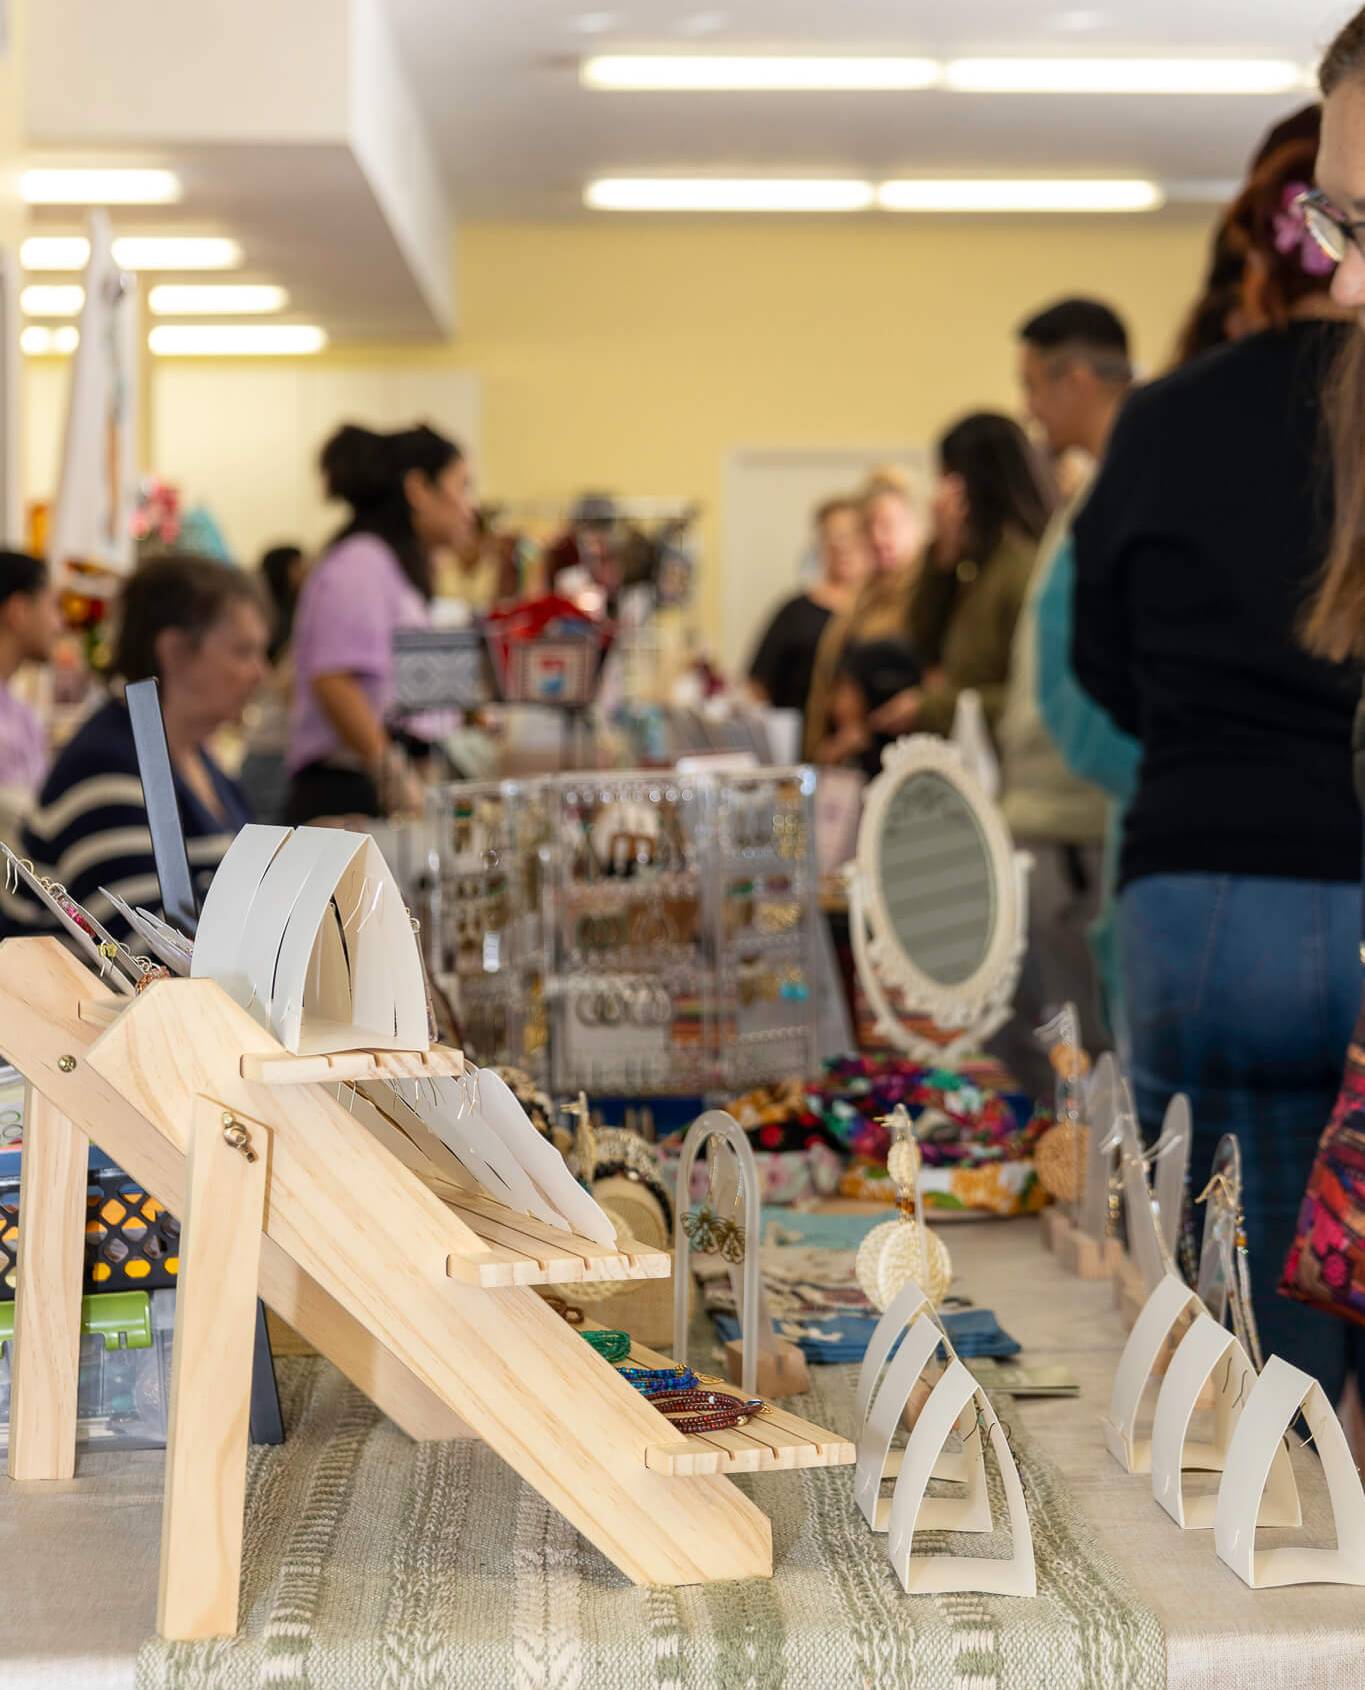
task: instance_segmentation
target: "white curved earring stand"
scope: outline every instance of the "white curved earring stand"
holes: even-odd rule
[[[691,1283],[690,1268],[690,1243],[684,1224],[691,1207],[691,1175],[698,1155],[712,1137],[720,1140],[732,1153],[742,1195],[745,1242],[741,1290],[737,1300],[740,1316],[742,1353],[741,1388],[750,1398],[757,1394],[759,1354],[764,1344],[776,1344],[770,1323],[761,1307],[759,1248],[760,1203],[757,1174],[752,1150],[742,1128],[725,1112],[711,1109],[698,1118],[686,1134],[679,1161],[674,1209],[674,1361],[686,1365]]]
[[[922,1312],[933,1312],[928,1297],[915,1281],[907,1280],[879,1318],[861,1363],[855,1402],[855,1420],[860,1432],[865,1421],[883,1368],[897,1342]]]
[[[1154,1498],[1183,1530],[1213,1528],[1218,1497],[1214,1493],[1185,1498],[1182,1474],[1186,1471],[1228,1472],[1232,1433],[1257,1377],[1250,1360],[1236,1336],[1203,1312],[1179,1344],[1159,1390],[1151,1437],[1151,1473]],[[1287,1450],[1282,1441],[1272,1466],[1258,1518],[1259,1526],[1298,1526],[1301,1522],[1298,1494]],[[1211,1442],[1190,1440],[1189,1428],[1201,1395],[1209,1384],[1213,1386],[1214,1434]],[[1245,1475],[1236,1475],[1229,1483],[1241,1484]]]
[[[475,1108],[479,1116],[514,1157],[555,1212],[563,1216],[568,1229],[601,1245],[615,1248],[618,1239],[615,1224],[587,1190],[572,1177],[562,1156],[536,1129],[517,1098],[499,1073],[476,1069],[472,1070],[475,1093]]]
[[[858,1435],[854,1497],[873,1532],[888,1530],[893,1499],[880,1496],[882,1481],[902,1471],[918,1428],[918,1419],[910,1431],[910,1443],[904,1451],[892,1452],[892,1445],[912,1392],[937,1354],[944,1337],[930,1313],[921,1313],[909,1328],[885,1373]],[[976,1416],[964,1412],[954,1427],[963,1442],[961,1452],[946,1450],[941,1444],[930,1476],[965,1483],[968,1493],[963,1497],[926,1497],[920,1506],[918,1529],[988,1532],[993,1527],[985,1479],[984,1460],[979,1439],[968,1439]]]
[[[415,1083],[413,1108],[462,1166],[489,1195],[521,1213],[531,1215],[560,1230],[572,1230],[564,1217],[547,1201],[515,1155],[473,1106],[468,1108],[463,1077],[437,1077]],[[401,1097],[400,1082],[394,1082],[393,1091]]]
[[[927,1315],[940,1329],[942,1343],[950,1358],[956,1353],[931,1302],[917,1282],[907,1279],[878,1320],[861,1364],[855,1402],[855,1419],[860,1439],[885,1365],[892,1351],[921,1314]],[[961,1452],[945,1452],[935,1469],[933,1477],[952,1482],[965,1482],[967,1465]],[[883,1477],[890,1477],[899,1472],[900,1452],[892,1449],[885,1462]]]
[[[1152,1377],[1162,1351],[1177,1324],[1191,1307],[1203,1310],[1198,1298],[1181,1280],[1169,1275],[1152,1292],[1138,1317],[1122,1353],[1115,1378],[1108,1416],[1101,1424],[1106,1445],[1116,1461],[1131,1475],[1150,1472],[1151,1440],[1138,1437],[1138,1419],[1144,1390]]]
[[[952,1360],[921,1411],[903,1458],[891,1503],[887,1553],[906,1593],[976,1592],[1018,1596],[1036,1596],[1036,1568],[1027,1505],[1008,1440],[985,1393],[960,1361]],[[985,1559],[971,1556],[917,1555],[913,1552],[915,1534],[922,1525],[928,1530],[928,1505],[936,1500],[925,1496],[939,1455],[969,1406],[975,1407],[973,1442],[989,1437],[1004,1487],[1013,1548],[1009,1559]]]
[[[1001,781],[1000,765],[986,719],[980,694],[974,688],[964,688],[958,695],[949,740],[960,752],[966,766],[991,801],[999,799]]]
[[[1178,1259],[1179,1242],[1185,1198],[1192,1137],[1192,1116],[1190,1099],[1180,1092],[1171,1099],[1164,1118],[1162,1132],[1153,1150],[1152,1159],[1155,1170],[1153,1189],[1160,1231],[1171,1261]]]
[[[1120,1085],[1121,1104],[1116,1120],[1113,1141],[1119,1164],[1128,1247],[1140,1275],[1143,1296],[1150,1295],[1167,1275],[1176,1276],[1176,1264],[1166,1251],[1160,1229],[1130,1091],[1126,1081]]]
[[[320,1055],[355,1049],[427,1051],[430,1047],[425,981],[416,940],[396,883],[371,836],[324,828],[279,829],[247,827],[234,840],[210,886],[193,955],[192,975],[217,979],[293,1053]]]
[[[1090,1090],[1087,1150],[1082,1191],[1078,1207],[1077,1223],[1080,1231],[1104,1248],[1108,1239],[1108,1193],[1113,1154],[1103,1148],[1110,1137],[1120,1107],[1121,1079],[1114,1053],[1104,1053],[1096,1066]]]
[[[1249,1587],[1262,1588],[1307,1583],[1365,1584],[1365,1495],[1343,1429],[1317,1380],[1273,1355],[1253,1388],[1232,1436],[1215,1514],[1214,1535],[1216,1553]],[[1255,1530],[1262,1499],[1289,1428],[1300,1411],[1308,1423],[1328,1487],[1337,1536],[1336,1548],[1297,1546],[1256,1550]]]

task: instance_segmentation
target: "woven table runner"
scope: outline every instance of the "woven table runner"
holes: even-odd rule
[[[196,1645],[147,1641],[138,1660],[138,1690],[603,1690],[1113,1690],[1156,1690],[1165,1683],[1165,1642],[1159,1623],[1094,1544],[1055,1467],[1012,1430],[1032,1522],[1040,1593],[1036,1601],[969,1595],[907,1597],[852,1499],[851,1469],[784,1473],[736,1479],[773,1521],[774,1579],[672,1589],[637,1589],[482,1443],[413,1444],[326,1363],[292,1358],[277,1364],[289,1440],[250,1452],[240,1636]],[[833,1429],[852,1430],[855,1371],[817,1368],[800,1412]],[[932,1534],[920,1543],[965,1554],[1005,1553],[1005,1538]],[[993,1464],[988,1462],[996,1518],[1005,1517]]]

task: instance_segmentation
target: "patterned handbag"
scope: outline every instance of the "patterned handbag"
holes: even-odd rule
[[[1321,1139],[1299,1215],[1296,1238],[1286,1260],[1280,1293],[1365,1326],[1365,1009],[1363,1005],[1348,1051],[1343,1081],[1333,1113]]]

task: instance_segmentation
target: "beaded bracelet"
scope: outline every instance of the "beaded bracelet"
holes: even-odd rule
[[[628,1333],[618,1330],[583,1330],[580,1335],[601,1355],[607,1360],[613,1362],[623,1361],[630,1355],[631,1339]]]
[[[679,1432],[689,1434],[740,1428],[766,1409],[766,1404],[758,1399],[744,1400],[719,1391],[685,1390],[652,1397],[651,1401]]]
[[[690,1368],[675,1365],[666,1368],[618,1367],[618,1371],[627,1382],[646,1395],[652,1396],[696,1388],[700,1383],[699,1376]]]

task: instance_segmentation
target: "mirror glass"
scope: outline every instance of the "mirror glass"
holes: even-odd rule
[[[882,897],[897,941],[918,971],[944,986],[961,985],[978,972],[987,960],[997,920],[997,889],[987,840],[971,804],[951,781],[933,770],[910,774],[892,795],[882,815],[878,847]]]
[[[1234,1134],[1226,1134],[1219,1140],[1210,1172],[1210,1187],[1205,1203],[1205,1219],[1197,1288],[1197,1294],[1215,1320],[1222,1324],[1226,1318],[1233,1275],[1237,1220],[1241,1207],[1241,1174],[1239,1141]]]

